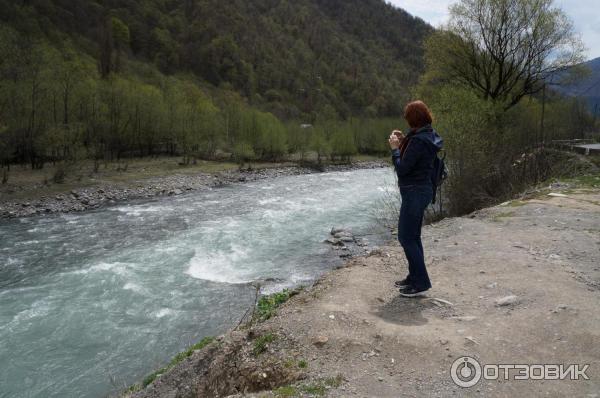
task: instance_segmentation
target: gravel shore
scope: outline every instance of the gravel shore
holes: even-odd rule
[[[369,161],[338,165],[329,165],[320,170],[298,166],[229,171],[212,174],[206,173],[200,173],[192,175],[176,174],[164,177],[150,178],[131,182],[124,187],[114,184],[72,190],[70,193],[53,196],[42,196],[36,200],[16,201],[0,198],[0,219],[26,217],[44,214],[80,212],[126,201],[131,200],[164,196],[174,196],[193,191],[284,176],[308,174],[313,173],[388,167],[386,161]]]

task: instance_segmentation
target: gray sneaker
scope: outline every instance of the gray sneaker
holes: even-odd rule
[[[403,288],[411,286],[410,281],[409,283],[408,278],[405,278],[405,279],[398,281],[395,282],[395,287],[399,288]]]
[[[428,289],[417,289],[413,287],[407,287],[409,288],[402,289],[400,290],[400,294],[401,296],[410,298],[417,297],[425,296]]]

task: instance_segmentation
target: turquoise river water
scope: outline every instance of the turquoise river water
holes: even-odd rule
[[[390,168],[283,177],[187,194],[182,196],[127,203],[79,214],[68,214],[0,221],[0,397],[103,397],[135,382],[168,362],[172,356],[206,336],[220,334],[236,323],[254,301],[254,291],[249,282],[269,278],[277,281],[266,286],[267,292],[309,283],[340,261],[330,247],[322,243],[332,226],[349,226],[357,235],[373,233],[374,210],[393,181],[393,174]]]

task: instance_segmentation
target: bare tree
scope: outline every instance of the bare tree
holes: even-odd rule
[[[471,87],[485,99],[502,102],[506,110],[517,104],[523,97],[539,92],[543,87],[546,79],[583,61],[583,46],[579,37],[575,34],[572,23],[562,10],[553,6],[552,0],[461,0],[450,8],[450,19],[447,25],[428,40],[428,62],[432,69],[440,71],[440,75],[448,77],[454,81]]]

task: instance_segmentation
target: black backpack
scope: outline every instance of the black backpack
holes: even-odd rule
[[[434,158],[433,163],[433,168],[431,176],[431,180],[433,187],[433,195],[432,204],[436,204],[437,190],[441,189],[441,185],[448,176],[448,171],[445,164],[446,153],[442,151],[443,152],[441,158],[438,153]]]

